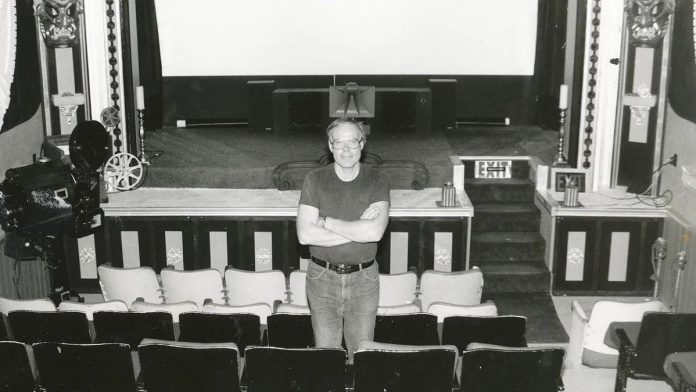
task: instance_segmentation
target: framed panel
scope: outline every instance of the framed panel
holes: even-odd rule
[[[407,269],[416,269],[419,275],[421,271],[421,260],[419,244],[420,240],[420,220],[404,218],[391,218],[388,224],[384,234],[378,245],[377,256],[376,256],[379,266],[379,273],[388,274],[392,272],[390,263],[392,254],[391,245],[392,247],[392,237],[391,233],[405,233],[408,238],[408,245],[406,251],[407,259],[406,263]]]
[[[108,241],[110,249],[111,263],[113,267],[124,267],[124,245],[129,246],[122,242],[122,232],[136,232],[138,237],[138,249],[140,264],[144,266],[150,266],[158,270],[155,260],[155,254],[153,242],[148,240],[154,238],[154,234],[150,219],[140,217],[136,218],[112,217],[107,217],[106,220],[109,236]]]
[[[594,220],[583,219],[579,220],[560,217],[556,219],[556,233],[554,261],[553,291],[584,291],[593,290],[595,261],[597,257],[596,240],[598,229],[598,223]],[[579,262],[578,258],[582,258],[582,272],[572,270]],[[584,249],[576,248],[584,242]],[[584,232],[584,241],[579,240]]]
[[[82,272],[82,264],[93,264],[94,271],[99,264],[103,264],[111,260],[106,249],[106,239],[104,227],[92,234],[94,248],[91,250],[80,250],[78,244],[78,238],[67,235],[63,235],[63,249],[68,277],[71,289],[86,293],[101,293],[97,276],[87,277],[91,275]]]
[[[217,218],[209,219],[203,216],[198,223],[198,252],[196,256],[196,269],[205,268],[217,268],[238,265],[238,261],[241,257],[239,237],[239,220],[235,219],[223,220]],[[225,233],[225,239],[224,249],[220,247],[220,244],[211,244],[211,238],[215,237],[214,233]],[[224,265],[218,260],[224,252],[225,258]],[[215,253],[216,261],[210,260]]]
[[[600,254],[598,274],[596,276],[598,290],[607,291],[643,291],[650,292],[653,287],[649,277],[653,273],[650,258],[650,249],[657,235],[656,227],[658,222],[641,219],[623,219],[618,221],[606,221],[602,222],[600,245]],[[625,268],[625,280],[620,280],[621,268]],[[624,243],[627,239],[629,243]],[[625,266],[620,263],[625,262]]]
[[[162,268],[166,267],[168,263],[172,263],[177,269],[191,270],[195,269],[196,243],[195,228],[196,222],[191,219],[173,218],[155,219],[152,224],[154,234],[153,238],[155,259],[155,264],[153,267],[158,273]],[[177,267],[178,263],[183,263],[183,268]],[[177,232],[181,234],[176,235]]]
[[[286,242],[287,235],[283,233],[287,230],[287,222],[281,219],[275,220],[271,218],[260,220],[249,218],[249,220],[245,220],[240,223],[241,248],[242,252],[241,263],[234,267],[251,271],[255,270],[256,261],[258,257],[269,257],[271,261],[272,269],[283,270],[287,263]],[[271,249],[256,247],[255,234],[256,232],[266,233],[270,233],[271,239]]]
[[[468,227],[467,220],[463,218],[431,218],[423,222],[421,234],[421,242],[423,259],[421,271],[434,269],[439,270],[446,270],[447,266],[445,264],[449,263],[451,267],[450,271],[458,271],[466,269],[466,255],[467,231]],[[449,251],[443,246],[446,242],[444,233],[451,233],[451,250]],[[439,239],[443,241],[435,241]],[[436,262],[438,265],[436,269]]]

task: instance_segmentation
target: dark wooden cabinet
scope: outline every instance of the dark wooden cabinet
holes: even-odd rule
[[[651,247],[661,231],[663,223],[663,218],[584,217],[556,216],[555,231],[553,293],[558,294],[601,295],[648,295],[652,293],[653,283],[650,277],[653,273],[651,261]]]
[[[213,268],[223,271],[227,266],[247,270],[281,270],[287,272],[301,268],[301,259],[309,257],[308,248],[298,243],[295,216],[108,216],[103,227],[97,233],[78,239],[65,237],[63,244],[71,288],[81,292],[99,292],[97,266],[105,263],[124,268],[150,266],[157,272],[168,265],[185,270]],[[426,269],[461,270],[466,268],[469,218],[465,217],[392,217],[379,245],[377,257],[381,273],[395,273],[414,270],[420,273]]]

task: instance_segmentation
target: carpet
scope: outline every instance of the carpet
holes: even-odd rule
[[[517,293],[494,293],[484,295],[483,301],[492,300],[497,306],[499,315],[519,315],[527,317],[527,338],[528,344],[568,344],[569,338],[557,314],[550,294],[535,293],[531,294]]]

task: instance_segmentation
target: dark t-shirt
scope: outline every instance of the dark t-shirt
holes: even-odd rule
[[[361,165],[359,174],[353,181],[344,182],[335,174],[334,165],[330,164],[306,174],[299,203],[317,208],[320,215],[348,221],[358,220],[362,214],[371,204],[381,201],[390,201],[390,192],[389,183],[386,177],[376,169],[367,165]],[[315,257],[329,262],[333,264],[357,264],[374,259],[377,251],[377,243],[363,243],[351,242],[346,244],[329,247],[316,246],[310,245],[310,253]]]

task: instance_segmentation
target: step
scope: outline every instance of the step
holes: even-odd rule
[[[527,231],[538,232],[540,227],[540,212],[534,204],[528,203],[502,204],[490,203],[476,205],[474,209],[474,216],[472,220],[472,233],[478,233],[502,231]]]
[[[535,192],[535,183],[528,179],[514,179],[469,179],[465,180],[464,188],[467,195],[473,205],[489,203],[533,203]]]
[[[470,259],[473,264],[486,264],[502,262],[518,262],[522,263],[543,261],[545,254],[545,239],[537,232],[484,232],[486,233],[474,234],[471,238]]]
[[[481,157],[477,159],[470,157],[468,157],[461,160],[465,167],[464,173],[466,180],[476,178],[476,161],[488,161],[507,160],[511,161],[510,174],[512,178],[524,179],[529,178],[530,169],[529,160],[527,159],[507,159],[504,157]]]
[[[492,293],[549,293],[551,275],[547,267],[543,262],[529,263],[518,263],[507,262],[503,263],[480,265],[479,266],[484,276],[484,284],[483,291],[484,295]]]

